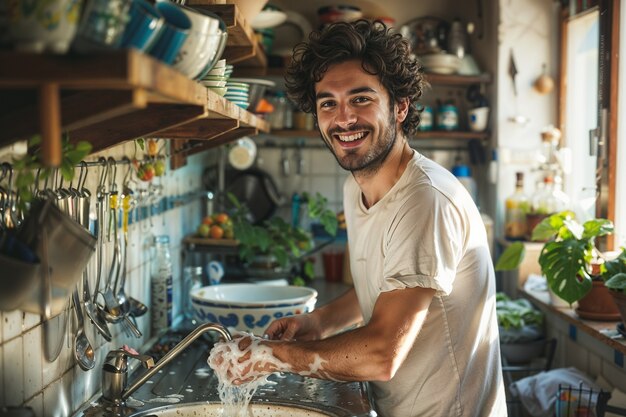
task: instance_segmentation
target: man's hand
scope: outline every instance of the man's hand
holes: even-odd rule
[[[279,371],[278,362],[272,355],[271,347],[258,338],[244,333],[235,337],[232,341],[216,343],[209,357],[209,364],[223,382],[232,385],[239,385],[251,382],[275,372]],[[254,352],[255,360],[252,360]]]
[[[282,340],[286,341],[293,340],[317,340],[321,339],[322,331],[319,321],[314,313],[291,316],[279,319],[271,323],[265,332],[264,337],[273,340]]]

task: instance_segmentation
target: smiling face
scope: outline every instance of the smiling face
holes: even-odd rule
[[[315,87],[317,120],[322,137],[342,168],[352,171],[375,172],[380,168],[396,141],[396,134],[400,128],[400,124],[406,116],[406,111],[397,111],[399,107],[390,102],[389,94],[377,77],[364,71],[359,60],[351,60],[331,66]]]

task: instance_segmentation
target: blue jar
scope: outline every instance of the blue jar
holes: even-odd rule
[[[440,106],[437,117],[437,129],[442,130],[449,131],[458,130],[458,110],[456,106],[452,104],[445,104]]]

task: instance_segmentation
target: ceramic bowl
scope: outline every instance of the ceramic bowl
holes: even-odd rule
[[[278,318],[313,311],[317,298],[317,291],[308,287],[286,286],[278,286],[255,284],[221,284],[213,286],[204,287],[194,290],[190,294],[193,308],[197,318],[203,322],[214,322],[241,331],[250,332],[257,335],[261,335],[272,321]]]
[[[419,60],[427,72],[442,74],[454,74],[458,72],[461,66],[462,61],[457,55],[439,53],[435,54],[419,55]]]
[[[9,0],[8,5],[8,39],[20,51],[40,53],[46,51],[59,54],[63,54],[67,52],[76,33],[82,5],[82,0],[61,0],[45,1],[41,0],[28,2],[17,0]]]

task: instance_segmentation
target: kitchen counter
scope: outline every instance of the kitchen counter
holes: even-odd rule
[[[217,390],[217,378],[207,364],[207,360],[213,341],[209,334],[198,339],[187,349],[155,375],[131,396],[125,407],[99,406],[91,405],[76,415],[89,417],[104,416],[128,417],[135,413],[167,405],[200,402],[220,402]],[[344,383],[328,381],[288,374],[274,375],[268,377],[271,382],[259,388],[252,399],[252,403],[266,403],[270,402],[309,406],[336,417],[361,416],[376,416],[370,401],[366,383]],[[185,332],[169,331],[156,342],[151,351],[146,352],[157,359],[185,336]],[[141,368],[128,378],[131,383],[145,370]]]

